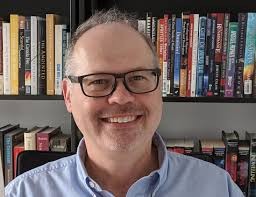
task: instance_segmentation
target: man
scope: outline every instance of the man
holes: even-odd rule
[[[169,197],[173,196],[186,197],[243,197],[242,193],[231,179],[227,172],[209,163],[193,158],[182,155],[167,152],[161,137],[155,132],[160,122],[162,111],[162,105],[160,72],[156,54],[151,44],[144,35],[140,34],[135,28],[131,19],[117,10],[113,9],[106,12],[99,12],[79,27],[74,35],[70,48],[67,55],[66,70],[67,78],[63,80],[63,93],[67,110],[73,114],[76,124],[83,134],[84,138],[78,146],[77,154],[48,164],[23,174],[10,183],[6,189],[6,196],[48,196],[78,196],[127,197],[144,196]]]

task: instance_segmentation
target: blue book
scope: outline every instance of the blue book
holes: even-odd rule
[[[181,45],[182,27],[182,19],[180,18],[176,18],[176,34],[175,49],[174,66],[174,96],[179,96],[180,80],[180,73],[181,55]]]
[[[203,91],[203,86],[204,72],[205,54],[206,28],[206,18],[205,16],[201,16],[199,20],[199,33],[198,38],[199,36],[198,43],[198,58],[196,80],[196,97],[204,96]]]

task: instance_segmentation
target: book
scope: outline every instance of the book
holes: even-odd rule
[[[0,196],[4,197],[4,178],[3,167],[2,162],[0,162]],[[0,152],[0,161],[4,159],[2,159],[3,157]]]
[[[37,150],[40,151],[49,151],[50,149],[50,138],[55,135],[59,133],[60,131],[60,127],[49,127],[44,130],[36,134],[37,140]]]
[[[48,126],[42,127],[38,127],[36,126],[32,128],[24,133],[24,149],[27,150],[36,150],[37,148],[36,144],[37,140],[36,136],[37,134],[38,133],[46,129],[47,127],[48,129]]]
[[[246,132],[246,140],[249,140],[250,151],[249,158],[249,166],[248,185],[248,197],[251,197],[256,196],[256,133],[252,133]]]
[[[13,150],[14,146],[20,143],[24,140],[24,131],[26,131],[26,128],[18,128],[4,135],[4,148],[5,156],[4,160],[5,170],[5,184],[7,185],[14,177],[14,165],[13,154]]]
[[[4,83],[3,68],[3,30],[2,26],[3,20],[4,19],[0,18],[0,95],[3,95],[4,93]]]
[[[19,16],[19,95],[25,95],[25,17],[23,16]]]
[[[13,151],[13,174],[14,178],[16,177],[17,163],[17,158],[20,152],[24,151],[24,142],[22,142],[14,146]]]
[[[11,94],[14,95],[18,95],[18,80],[19,82],[18,69],[19,64],[18,55],[19,51],[18,53],[19,48],[18,46],[18,42],[19,20],[19,16],[16,14],[11,14],[10,17],[10,58],[11,76]]]
[[[239,137],[237,131],[229,132],[222,131],[222,138],[225,145],[226,150],[225,155],[225,170],[229,173],[235,183],[237,180],[237,167],[238,149],[238,145]]]
[[[25,35],[24,33],[25,39],[25,94],[27,95],[31,95],[31,18],[30,16],[26,16],[25,19]]]
[[[63,152],[67,152],[71,151],[71,135],[67,134],[60,133],[56,135],[55,134],[52,138],[51,136],[50,143],[50,151]]]
[[[7,133],[12,131],[13,130],[18,128],[19,126],[19,124],[14,125],[10,124],[8,124],[0,128],[0,150],[2,157],[2,161],[1,161],[3,168],[3,172],[5,171],[4,166],[4,160],[5,156],[4,147],[4,135]]]
[[[250,152],[249,148],[249,141],[247,140],[241,140],[239,141],[238,150],[238,161],[237,178],[237,183],[240,188],[245,196],[247,196],[248,188],[248,183],[249,159]]]
[[[226,74],[225,91],[225,97],[233,97],[234,95],[234,88],[235,70],[236,52],[237,43],[237,39],[238,23],[236,22],[230,22],[229,27],[229,37],[228,41],[227,60]]]
[[[47,95],[54,95],[55,93],[55,65],[54,61],[55,55],[54,45],[55,35],[55,24],[57,24],[61,22],[61,18],[59,15],[55,14],[46,14],[46,72],[47,79],[46,82],[46,91]]]
[[[10,23],[3,22],[2,24],[3,38],[2,37],[3,43],[3,74],[4,80],[3,78],[4,88],[4,95],[10,95],[11,93],[11,75],[10,58]]]
[[[256,44],[255,40],[256,36],[256,13],[248,13],[247,23],[246,34],[245,54],[244,61],[243,80],[244,88],[244,96],[247,97],[251,97],[253,92],[252,93],[253,87],[253,80],[254,70],[255,58]]]

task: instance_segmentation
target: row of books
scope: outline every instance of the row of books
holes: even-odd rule
[[[68,134],[63,134],[60,127],[54,127],[46,126],[42,127],[36,126],[30,129],[25,128],[21,128],[19,124],[8,124],[0,128],[0,146],[4,176],[5,180],[5,184],[8,184],[12,179],[16,177],[16,164],[18,154],[23,151],[26,150],[51,151],[66,152],[71,151],[71,136]]]
[[[238,13],[237,21],[231,20],[230,13],[208,13],[206,17],[198,14],[188,13],[183,12],[181,15],[173,14],[164,14],[163,18],[152,17],[152,13],[146,13],[146,19],[138,20],[138,30],[145,33],[152,41],[156,47],[159,58],[159,64],[162,69],[163,85],[163,96],[198,97],[204,96],[243,97],[256,97],[255,55],[256,47],[256,13]]]
[[[0,95],[62,95],[61,82],[63,78],[66,50],[68,46],[70,35],[67,24],[63,24],[64,19],[60,16],[55,14],[48,14],[44,17],[34,16],[23,16],[15,14],[11,14],[8,22],[0,18]]]
[[[244,140],[239,139],[239,135],[236,131],[232,132],[228,132],[222,131],[222,139],[217,140],[203,139],[198,140],[186,139],[167,139],[165,140],[167,148],[170,151],[179,153],[183,154],[198,153],[202,153],[208,155],[213,158],[213,163],[229,172],[232,178],[237,184],[243,192],[245,196],[256,196],[256,184],[255,180],[256,174],[256,133],[250,133],[246,132],[246,139]]]

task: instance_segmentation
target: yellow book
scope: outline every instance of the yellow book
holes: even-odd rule
[[[47,79],[47,95],[54,95],[55,93],[55,61],[54,63],[55,55],[54,51],[55,47],[55,24],[59,23],[60,21],[60,16],[55,14],[46,14],[46,61]]]
[[[11,73],[11,94],[14,95],[18,95],[18,75],[19,71],[18,68],[19,64],[18,49],[19,51],[18,44],[18,39],[19,21],[19,16],[16,14],[11,14],[10,17],[10,55]]]

